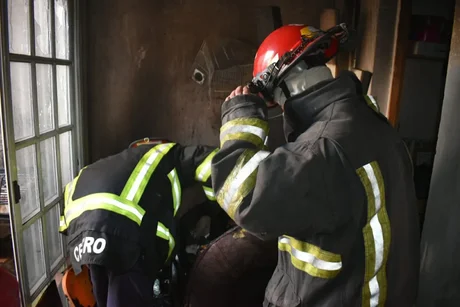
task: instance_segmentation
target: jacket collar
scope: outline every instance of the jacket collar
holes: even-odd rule
[[[314,123],[319,121],[328,120],[330,117],[329,107],[334,103],[351,98],[362,95],[362,87],[360,82],[352,72],[344,71],[335,79],[322,82],[297,95],[293,96],[286,101],[284,112],[284,129],[286,140],[290,142],[294,141],[298,136],[304,132]]]

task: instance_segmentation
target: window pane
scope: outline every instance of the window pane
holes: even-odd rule
[[[62,59],[69,59],[69,19],[68,0],[55,0],[55,16],[56,38],[56,57]]]
[[[11,62],[11,90],[13,110],[14,132],[15,140],[17,141],[34,136],[34,121],[33,112],[31,78],[31,68],[30,64],[26,63]]]
[[[20,204],[22,219],[25,222],[30,216],[39,211],[39,195],[37,175],[37,167],[35,145],[32,145],[16,151],[16,157],[17,169],[18,183],[20,187],[20,193],[21,195]]]
[[[39,129],[40,133],[44,133],[54,129],[54,114],[53,93],[52,70],[52,65],[44,64],[36,64],[37,84],[38,115],[39,121]]]
[[[46,278],[46,274],[44,258],[44,252],[42,234],[42,229],[41,220],[39,219],[23,232],[24,254],[25,254],[29,288],[31,294],[35,291]]]
[[[69,78],[69,66],[56,65],[57,89],[58,106],[59,122],[59,127],[65,126],[71,124],[70,117],[70,101]]]
[[[35,37],[35,52],[37,56],[51,57],[51,24],[50,20],[51,13],[50,0],[35,0],[34,3]]]
[[[9,205],[7,183],[5,171],[3,161],[3,159],[0,159],[0,188],[0,214],[9,214]],[[1,133],[1,129],[0,127],[0,131]]]
[[[30,30],[29,7],[29,0],[8,0],[8,8],[9,42],[9,48],[11,53],[25,54],[30,55]]]
[[[55,138],[53,137],[40,142],[40,147],[41,167],[42,175],[42,188],[45,205],[47,205],[55,199],[56,199],[58,195],[57,172],[56,151]]]
[[[60,134],[59,138],[60,154],[61,174],[62,186],[64,189],[66,184],[70,182],[73,178],[73,163],[72,148],[72,144],[71,131]]]
[[[51,209],[46,215],[47,229],[46,228],[49,257],[51,265],[51,269],[52,271],[63,257],[63,252],[61,236],[59,233],[59,204]]]

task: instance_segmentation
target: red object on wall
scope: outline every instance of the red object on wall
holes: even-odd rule
[[[15,277],[10,273],[6,270],[0,266],[0,288],[2,293],[0,296],[0,306],[5,307],[20,307],[20,301],[19,286],[17,281]]]

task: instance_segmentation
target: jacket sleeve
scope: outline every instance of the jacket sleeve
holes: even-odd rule
[[[178,157],[180,168],[181,184],[183,188],[187,188],[197,182],[201,183],[206,197],[211,201],[216,201],[212,187],[211,174],[211,162],[218,150],[217,148],[209,146],[199,145],[201,146],[186,146],[180,147]]]
[[[322,229],[327,226],[332,215],[328,208],[324,187],[325,183],[323,173],[327,163],[320,150],[315,147],[309,148],[305,144],[289,143],[285,146],[278,148],[272,153],[264,150],[264,141],[268,133],[267,112],[264,101],[255,95],[240,95],[224,103],[222,107],[222,125],[220,133],[221,147],[212,162],[212,178],[214,191],[219,204],[238,225],[260,238],[270,240],[284,234],[295,234],[311,228]]]

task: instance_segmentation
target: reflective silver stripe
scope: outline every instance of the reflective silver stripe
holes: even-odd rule
[[[73,219],[73,215],[79,212],[83,212],[90,209],[90,207],[97,205],[103,204],[107,204],[117,208],[123,211],[127,211],[133,214],[137,217],[140,222],[143,218],[143,213],[138,210],[132,206],[123,203],[117,200],[111,198],[101,197],[88,197],[87,199],[81,202],[81,204],[76,205],[70,209],[65,212],[65,217],[68,221]],[[72,203],[78,203],[76,201]]]
[[[203,186],[203,189],[207,198],[214,201],[215,199],[216,201],[216,198],[214,192],[211,188]]]
[[[342,262],[331,262],[323,260],[318,258],[314,255],[307,252],[302,251],[295,249],[291,242],[290,238],[284,237],[279,238],[279,243],[286,244],[290,245],[291,251],[292,256],[303,262],[309,263],[316,268],[323,270],[330,271],[339,271],[342,267]]]
[[[255,126],[249,125],[236,125],[226,129],[220,133],[220,140],[223,140],[224,138],[227,134],[236,133],[250,133],[258,137],[263,141],[265,140],[266,135],[265,131],[261,128]]]
[[[210,191],[206,189],[204,189],[205,193],[208,197],[215,197],[215,195],[213,191]]]
[[[197,180],[200,182],[206,181],[204,179],[204,176],[208,173],[211,168],[212,163],[212,159],[205,164],[200,172],[197,177]],[[206,179],[207,181],[207,178]]]
[[[168,241],[171,236],[169,230],[163,225],[159,223],[158,222],[157,228],[157,232],[159,232],[165,236],[160,236],[164,239],[168,238]]]
[[[380,293],[380,286],[376,275],[378,271],[382,268],[384,253],[384,240],[382,226],[378,218],[377,214],[381,207],[380,189],[379,188],[376,176],[372,167],[371,164],[368,164],[363,167],[371,184],[375,203],[375,210],[376,214],[371,218],[370,223],[374,240],[375,256],[375,265],[374,272],[375,276],[369,281],[369,287],[371,296],[370,301],[370,306],[373,307],[378,306]]]
[[[171,180],[173,199],[174,215],[176,214],[181,202],[181,191],[180,184],[177,173],[176,169],[174,169],[168,174],[168,178]]]
[[[224,210],[228,210],[234,196],[240,188],[246,179],[251,175],[254,170],[256,170],[262,160],[266,158],[271,152],[265,151],[259,151],[240,169],[235,178],[231,183],[227,193],[224,196],[223,207],[224,205]]]
[[[148,159],[142,168],[131,187],[128,194],[126,198],[131,201],[133,200],[146,174],[152,164],[160,154],[161,156],[165,150],[166,151],[170,146],[171,148],[171,144],[167,143],[169,144],[162,144],[157,146],[158,151],[152,154]]]
[[[166,228],[160,221],[157,226],[157,231],[156,235],[161,238],[168,241],[169,248],[167,260],[166,258],[166,262],[169,257],[170,257],[175,246],[175,241],[168,228]]]

